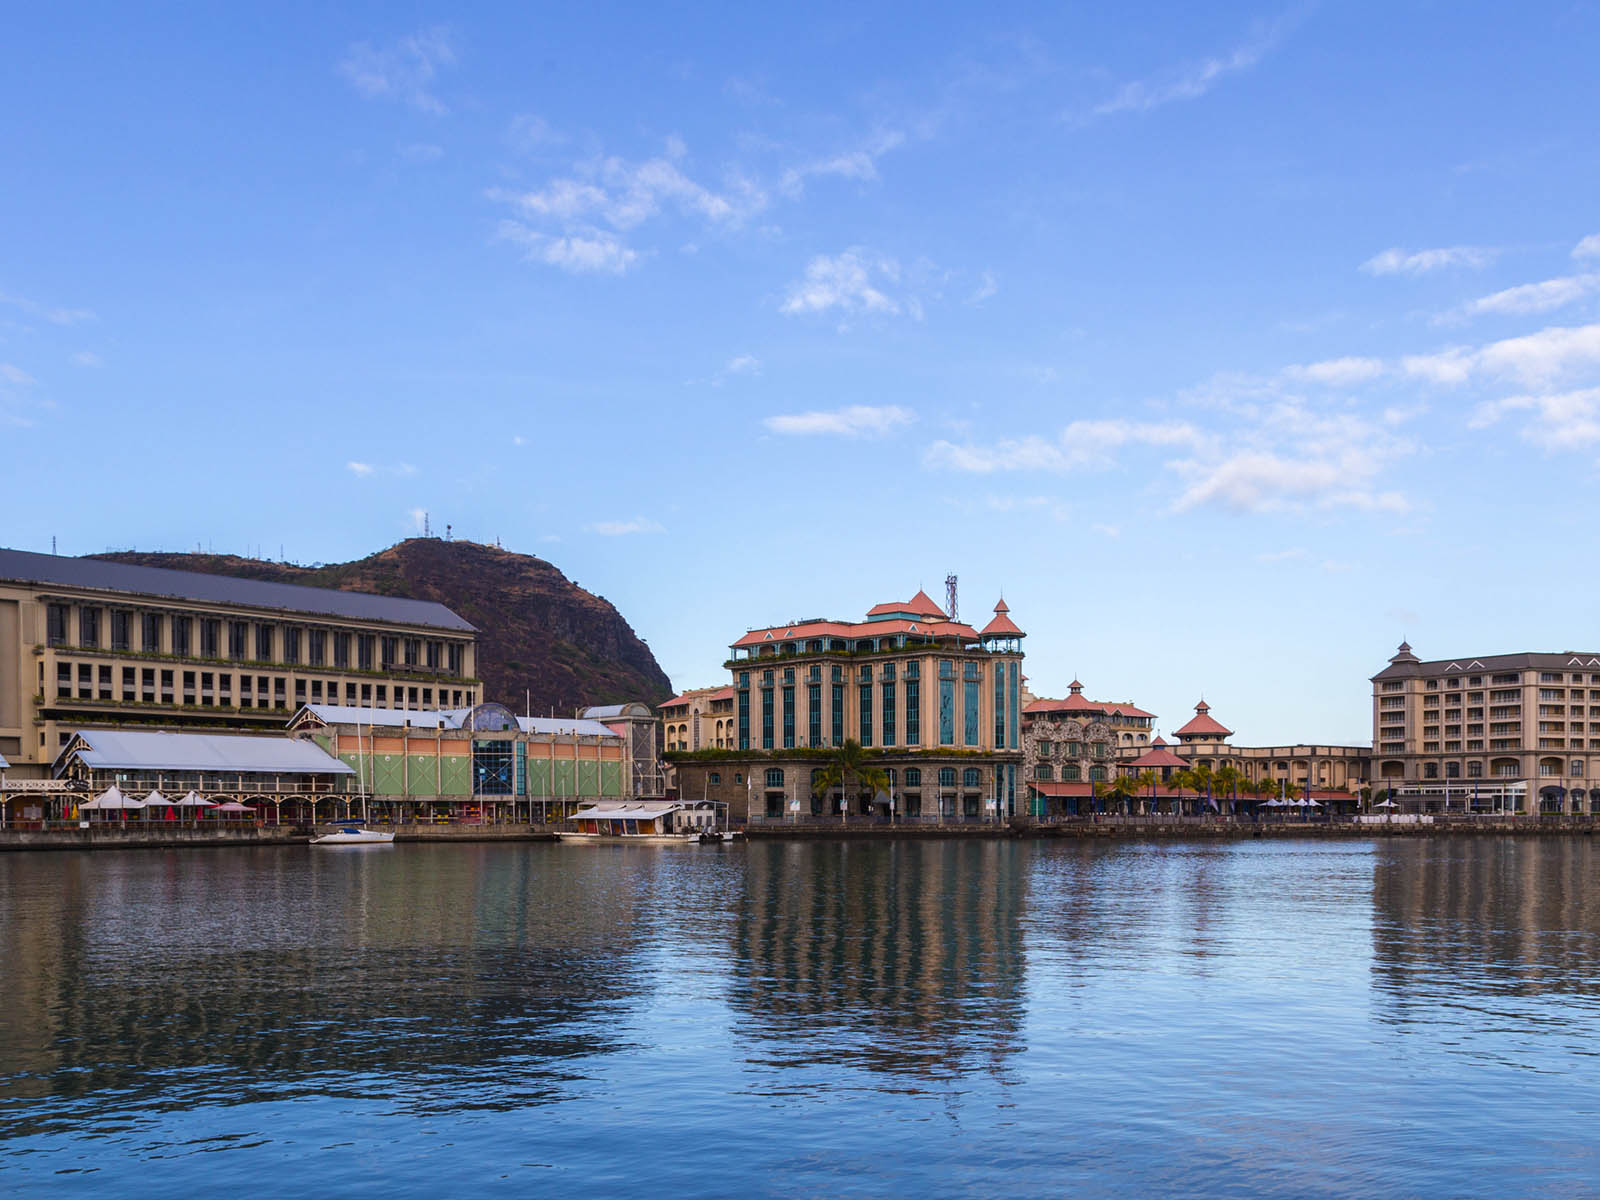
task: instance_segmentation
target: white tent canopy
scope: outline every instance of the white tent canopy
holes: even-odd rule
[[[144,799],[143,804],[148,807],[174,807],[173,802],[169,800],[158,790],[152,789]]]
[[[141,809],[145,808],[145,802],[126,795],[117,786],[113,785],[94,799],[79,806],[80,810],[89,809],[102,811],[109,810],[120,810]]]
[[[206,800],[191,789],[182,799],[174,803],[179,807],[206,808],[216,807],[214,802]]]

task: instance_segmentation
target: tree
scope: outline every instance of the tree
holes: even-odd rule
[[[1120,802],[1126,807],[1129,801],[1138,795],[1139,787],[1138,777],[1119,774],[1095,785],[1095,794],[1100,797]]]
[[[833,751],[826,766],[820,771],[812,788],[813,795],[823,797],[835,787],[845,790],[850,779],[855,781],[854,795],[858,797],[863,788],[868,789],[870,795],[889,791],[888,773],[872,764],[861,744],[855,740],[847,739]]]

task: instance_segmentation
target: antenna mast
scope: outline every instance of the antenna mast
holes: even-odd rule
[[[957,574],[948,574],[945,581],[947,602],[946,607],[950,622],[958,622],[958,579]]]

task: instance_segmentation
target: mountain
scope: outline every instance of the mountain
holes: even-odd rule
[[[473,542],[413,537],[359,561],[306,567],[228,555],[129,551],[90,556],[159,567],[428,600],[442,603],[478,628],[478,661],[486,698],[502,702],[520,713],[528,702],[534,714],[570,714],[580,706],[635,700],[653,704],[672,696],[671,683],[648,648],[610,602],[579,587],[546,560]]]

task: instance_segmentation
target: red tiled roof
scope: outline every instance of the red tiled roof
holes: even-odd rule
[[[920,590],[909,602],[888,602],[875,605],[868,611],[868,618],[895,613],[908,613],[918,616],[947,620],[947,613],[924,592]]]
[[[1119,714],[1124,716],[1153,718],[1155,714],[1143,710],[1133,705],[1091,701],[1079,694],[1075,693],[1064,700],[1044,699],[1037,700],[1024,707],[1024,713],[1064,712],[1094,712],[1106,714]]]
[[[736,690],[731,686],[715,689],[699,689],[676,696],[656,706],[660,710],[685,706],[698,699],[708,702],[733,698]]]
[[[997,609],[996,614],[981,632],[980,636],[986,637],[993,636],[1026,636],[1023,632],[1002,609]]]
[[[893,633],[918,633],[936,637],[951,636],[977,640],[979,635],[971,626],[942,620],[934,621],[907,620],[902,618],[853,624],[833,622],[816,622],[786,626],[777,626],[751,631],[732,644],[735,648],[787,641],[802,640],[818,636],[835,636],[848,638],[882,636]]]
[[[1189,764],[1166,747],[1162,739],[1157,738],[1150,750],[1127,764],[1129,767],[1141,769],[1170,767],[1187,768]]]
[[[1209,716],[1209,707],[1203,700],[1195,706],[1196,716],[1175,732],[1177,737],[1230,737],[1233,732]]]

